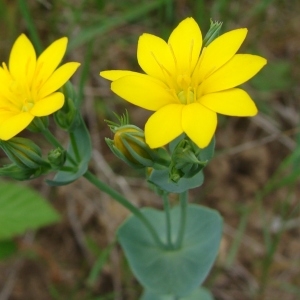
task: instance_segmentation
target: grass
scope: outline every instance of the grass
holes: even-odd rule
[[[256,53],[268,58],[268,68],[245,87],[257,102],[265,125],[254,120],[241,121],[225,119],[218,131],[217,142],[219,150],[227,150],[208,167],[204,188],[193,192],[194,201],[198,201],[199,193],[205,204],[221,211],[226,224],[233,228],[233,234],[224,233],[224,248],[220,248],[220,259],[207,282],[217,299],[296,299],[299,294],[300,238],[299,175],[300,145],[298,121],[299,117],[299,89],[296,84],[300,81],[300,76],[297,66],[300,61],[299,53],[294,49],[299,49],[300,22],[298,16],[300,5],[297,1],[256,0],[235,2],[226,0],[203,1],[169,0],[141,1],[134,0],[120,1],[93,1],[89,0],[63,1],[30,1],[20,0],[13,2],[1,0],[0,5],[0,28],[2,44],[0,50],[2,61],[6,61],[12,42],[23,31],[30,37],[38,53],[54,39],[64,36],[69,36],[68,60],[80,60],[82,64],[79,75],[75,80],[85,116],[91,132],[95,149],[100,153],[102,158],[99,170],[111,170],[106,166],[113,165],[117,174],[112,177],[114,183],[136,197],[139,204],[161,206],[156,198],[147,191],[142,181],[114,158],[103,144],[103,136],[110,136],[103,121],[113,111],[122,112],[127,107],[133,120],[142,127],[146,118],[139,110],[120,101],[110,93],[107,84],[98,77],[99,70],[115,68],[137,69],[136,54],[136,43],[139,35],[148,32],[166,37],[177,23],[186,16],[194,16],[205,32],[208,28],[210,18],[224,22],[224,30],[248,26],[249,34],[242,51]],[[14,283],[19,285],[24,294],[18,298],[14,288],[11,292],[15,299],[42,299],[43,293],[48,293],[52,299],[123,299],[136,300],[140,289],[119,251],[113,252],[111,246],[113,234],[125,215],[123,211],[109,203],[101,195],[101,204],[95,204],[99,199],[89,187],[81,183],[66,188],[53,202],[64,216],[67,209],[63,204],[65,196],[72,194],[78,209],[78,220],[85,238],[89,236],[101,251],[97,255],[88,247],[86,251],[92,255],[90,263],[82,253],[75,235],[70,235],[71,227],[67,220],[56,228],[38,232],[34,242],[45,248],[51,257],[58,261],[62,275],[58,281],[52,278],[48,267],[36,261],[28,262],[44,271],[40,282],[47,282],[48,290],[41,288],[36,291],[25,288],[28,279],[21,273]],[[258,143],[263,139],[273,134],[278,136],[268,143]],[[230,151],[243,144],[247,146],[231,155]],[[33,186],[43,190],[44,183],[37,181]],[[12,261],[6,261],[0,269],[10,268]],[[62,245],[56,240],[59,233],[64,241]],[[5,279],[0,287],[0,295],[5,286]],[[70,251],[69,258],[64,252]]]

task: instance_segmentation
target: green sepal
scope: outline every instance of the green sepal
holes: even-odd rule
[[[220,35],[220,31],[222,26],[222,22],[214,21],[213,22],[211,18],[210,22],[210,26],[209,30],[205,36],[203,40],[203,47],[206,47],[214,40]]]
[[[67,151],[67,158],[65,163],[59,172],[58,171],[52,180],[46,180],[47,184],[54,186],[59,186],[66,185],[78,179],[87,171],[89,162],[91,158],[92,151],[92,147],[89,133],[83,120],[80,116],[80,122],[76,128],[70,134],[71,141],[69,144]]]
[[[19,137],[14,137],[7,141],[0,140],[0,146],[6,154],[10,160],[21,168],[38,169],[43,166],[48,166],[48,164],[42,157],[42,153],[40,148],[32,141],[28,139]]]
[[[4,166],[0,168],[0,176],[6,177],[20,181],[28,180],[36,178],[48,172],[50,168],[41,168],[43,167],[35,169],[27,168],[22,168],[15,164],[10,164]]]
[[[52,169],[55,170],[61,169],[65,163],[66,159],[66,152],[65,150],[60,148],[58,148],[51,150],[48,154],[48,158],[49,164],[50,164]]]
[[[48,116],[44,116],[42,117],[35,117],[33,120],[27,127],[28,130],[35,133],[41,132],[48,128],[49,124],[49,118]]]
[[[68,131],[72,131],[79,125],[80,121],[80,115],[79,110],[77,106],[77,96],[73,86],[69,80],[61,89],[61,90],[65,97],[65,101],[63,106],[61,109],[54,113],[54,119],[58,126],[63,129]]]
[[[168,152],[163,148],[151,149],[145,141],[144,131],[138,127],[134,125],[123,123],[128,121],[128,114],[122,117],[118,117],[120,121],[121,125],[108,121],[110,128],[114,134],[114,139],[112,140],[108,138],[105,139],[106,143],[114,154],[119,158],[125,162],[130,166],[137,169],[149,167],[160,169],[165,168],[170,164],[170,158]]]
[[[187,172],[184,175],[180,169],[176,168],[180,162],[177,161],[177,166],[175,166],[173,160],[170,165],[169,169],[160,169],[162,170],[154,169],[148,173],[148,182],[154,185],[160,190],[168,192],[176,193],[180,193],[185,191],[191,189],[201,186],[203,184],[204,178],[202,169],[212,158],[214,154],[215,142],[215,138],[213,137],[209,145],[205,148],[201,149],[199,148],[195,150],[195,157],[198,161],[198,163],[194,165],[191,164],[189,165],[182,163],[183,170]],[[173,155],[177,148],[177,145],[184,142],[184,140],[188,138],[183,134],[177,138],[169,144],[169,147],[171,154],[172,159],[174,159]],[[174,177],[178,174],[178,178]],[[189,139],[189,143],[191,142]],[[170,176],[174,176],[173,178]]]
[[[194,144],[191,140],[187,139],[182,139],[175,147],[172,153],[171,159],[171,163],[169,167],[169,174],[170,180],[176,183],[182,178],[190,178],[194,176],[202,170],[206,165],[208,161],[206,160],[202,161],[198,159],[201,149]]]

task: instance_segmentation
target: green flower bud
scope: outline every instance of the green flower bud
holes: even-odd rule
[[[63,86],[62,91],[65,97],[65,101],[63,106],[61,109],[54,113],[54,118],[56,123],[63,129],[68,131],[72,131],[79,123],[80,122],[79,117],[79,112],[78,110],[75,102],[77,98],[73,86],[70,82],[68,82]]]
[[[125,125],[120,127],[113,129],[114,134],[114,141],[106,138],[106,142],[114,154],[121,159],[134,168],[140,168],[153,166],[154,163],[153,158],[155,150],[150,149],[150,147],[146,144],[144,136],[144,132],[139,128],[133,125]]]
[[[65,150],[60,148],[58,148],[51,150],[48,154],[48,160],[50,164],[53,169],[60,169],[64,164],[66,160],[66,152]]]
[[[28,139],[17,137],[15,137],[7,141],[0,141],[0,146],[6,154],[11,161],[21,168],[38,169],[42,166],[46,166],[49,164],[42,159],[41,150],[35,143]]]
[[[192,141],[186,139],[182,139],[177,145],[172,153],[171,162],[169,169],[169,178],[174,182],[178,182],[182,178],[188,178],[192,177],[201,171],[206,165],[208,161],[203,161],[199,160],[201,149],[196,146]]]
[[[215,39],[220,35],[220,31],[222,26],[222,22],[215,21],[210,20],[210,26],[209,30],[205,36],[204,40],[203,38],[203,43],[204,47],[206,47]]]
[[[38,170],[34,169],[26,168],[20,168],[18,165],[14,164],[10,164],[0,168],[0,176],[9,177],[9,178],[21,181],[31,179],[34,177],[36,177],[35,175]]]

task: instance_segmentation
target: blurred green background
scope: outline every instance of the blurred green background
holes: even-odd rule
[[[194,17],[205,35],[211,19],[223,22],[222,32],[247,26],[249,33],[239,52],[258,54],[268,59],[268,65],[257,76],[244,86],[255,101],[260,111],[259,115],[251,119],[219,117],[217,135],[217,154],[205,171],[205,185],[192,191],[192,201],[204,204],[220,211],[225,221],[224,234],[217,262],[205,284],[218,300],[279,299],[292,300],[300,299],[300,270],[299,157],[300,67],[300,0],[242,0],[238,1],[220,0],[139,0],[78,0],[68,1],[28,0],[8,1],[0,0],[0,61],[8,61],[11,46],[20,33],[26,33],[39,52],[55,40],[63,36],[69,37],[68,53],[63,61],[79,61],[82,65],[72,80],[82,101],[82,112],[91,133],[94,148],[92,169],[101,178],[122,192],[137,205],[161,207],[161,200],[148,189],[141,173],[131,170],[112,155],[104,142],[104,137],[112,137],[103,119],[114,119],[113,112],[122,113],[127,108],[133,124],[143,127],[149,113],[123,101],[110,91],[109,83],[99,77],[99,71],[109,69],[124,69],[140,71],[136,57],[137,38],[145,31],[167,39],[174,27],[184,18],[190,16]],[[81,180],[63,188],[49,188],[41,178],[27,183],[50,201],[63,217],[61,223],[16,238],[18,248],[16,254],[0,262],[0,299],[23,300],[73,299],[98,300],[102,299],[137,300],[142,290],[134,278],[114,238],[114,232],[128,213],[104,195],[100,195],[87,181]],[[57,130],[56,135],[63,143],[65,134]],[[51,122],[52,130],[56,130]]]

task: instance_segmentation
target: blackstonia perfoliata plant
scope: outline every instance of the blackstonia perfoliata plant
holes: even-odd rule
[[[76,62],[66,63],[59,67],[67,46],[67,38],[62,38],[54,42],[37,58],[33,45],[24,34],[20,35],[13,46],[7,67],[4,62],[0,68],[0,146],[7,155],[11,163],[0,168],[0,174],[18,180],[27,180],[55,171],[54,179],[45,181],[51,186],[68,185],[82,176],[133,213],[118,229],[117,238],[125,253],[132,271],[144,289],[142,300],[183,299],[212,299],[212,295],[201,286],[208,274],[217,256],[222,233],[222,218],[218,212],[200,205],[188,203],[188,190],[201,186],[204,180],[203,169],[213,157],[215,142],[214,136],[217,124],[217,113],[232,116],[254,116],[257,112],[256,106],[246,91],[237,87],[251,78],[267,63],[261,56],[237,53],[247,34],[247,28],[236,29],[220,35],[221,23],[211,22],[211,27],[204,39],[197,23],[193,18],[186,18],[174,29],[167,42],[152,34],[142,34],[138,40],[137,59],[144,73],[120,70],[102,71],[101,76],[112,81],[111,90],[129,102],[155,113],[147,121],[144,130],[130,123],[127,113],[117,118],[117,122],[107,121],[114,135],[113,139],[106,138],[106,142],[115,155],[133,168],[144,169],[148,185],[162,197],[163,211],[152,208],[139,208],[89,171],[92,149],[90,136],[80,112],[79,101],[72,84],[68,81],[80,64]],[[43,134],[53,147],[45,158],[39,146],[29,139],[15,136],[27,128],[34,132]],[[54,113],[55,124],[69,134],[69,146],[63,146],[50,131],[48,124],[48,116]],[[176,193],[179,205],[171,207],[168,197],[169,193]]]

